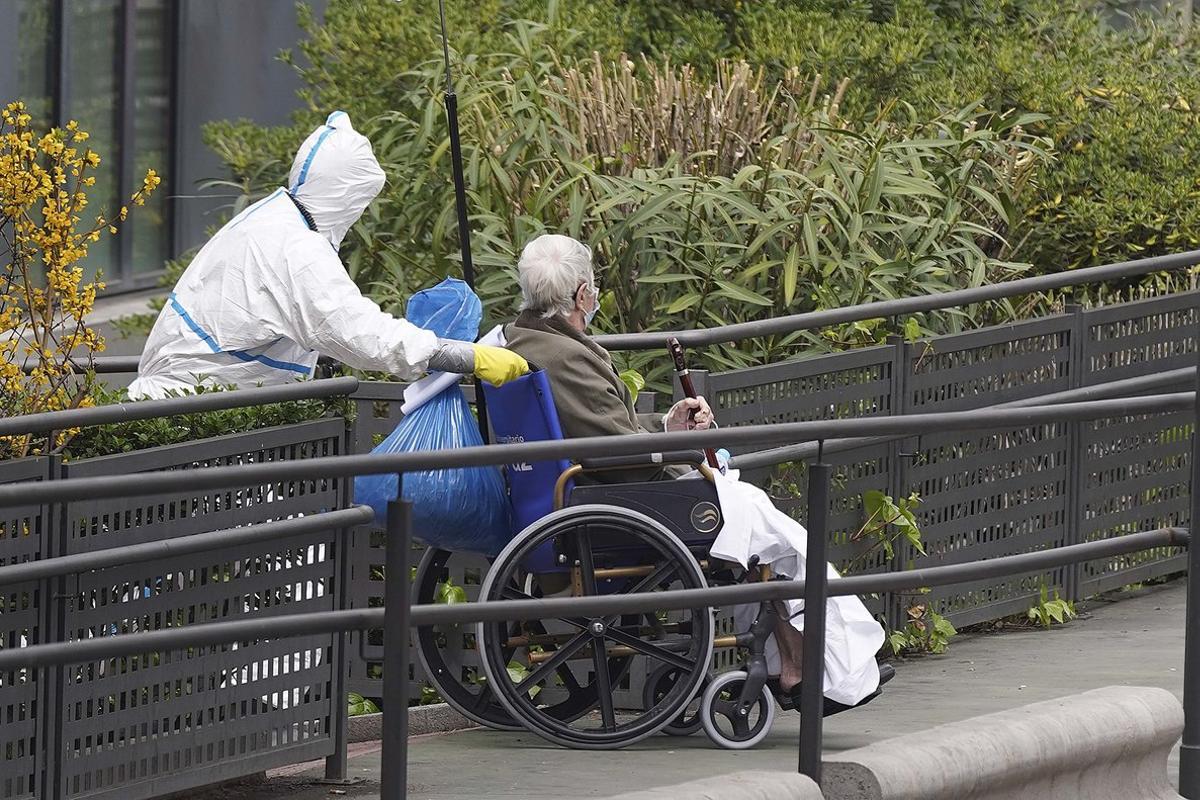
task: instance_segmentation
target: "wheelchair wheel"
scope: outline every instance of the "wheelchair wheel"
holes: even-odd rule
[[[775,701],[768,687],[764,686],[757,700],[751,702],[746,714],[738,714],[738,707],[742,688],[748,676],[743,670],[718,675],[709,685],[703,696],[700,715],[705,732],[713,743],[725,749],[750,749],[763,740],[770,732],[775,716]]]
[[[522,640],[541,648],[530,656],[531,669],[510,679],[505,645],[511,640],[511,623],[480,623],[479,630],[483,666],[489,681],[508,713],[527,729],[556,744],[579,749],[613,749],[636,742],[661,730],[681,714],[708,672],[713,646],[712,609],[700,608],[675,613],[668,622],[654,612],[586,617],[542,617],[535,609],[517,621],[526,630],[544,630],[546,634]],[[670,531],[644,515],[614,506],[586,505],[562,509],[535,523],[513,539],[496,560],[481,587],[480,602],[536,599],[536,593],[526,590],[539,581],[526,575],[522,566],[532,552],[551,541],[578,595],[648,594],[669,589],[703,588],[707,583],[695,558]],[[636,657],[644,656],[653,664],[668,664],[678,669],[678,681],[644,710],[618,713],[620,683]],[[554,712],[544,697],[554,698],[565,666],[594,701],[594,712],[570,720]]]
[[[472,631],[459,625],[444,630],[441,626],[417,627],[414,642],[419,660],[430,683],[446,703],[472,721],[496,730],[518,730],[522,729],[495,698],[486,681],[477,680],[483,675],[477,666],[467,663],[475,651],[466,640],[461,647],[447,647],[448,637],[467,637]],[[448,563],[459,556],[445,550],[431,548],[426,550],[419,564],[413,584],[413,604],[432,604],[436,602],[438,584],[445,581],[449,575]],[[463,556],[479,560],[479,556]]]
[[[680,668],[669,664],[664,664],[649,674],[643,688],[643,708],[649,709],[662,700],[680,676]],[[667,735],[683,737],[692,735],[702,729],[702,720],[699,707],[702,702],[701,696],[706,685],[702,685],[701,691],[676,718],[667,724],[661,731]]]
[[[416,628],[415,644],[419,660],[430,683],[446,703],[469,719],[492,729],[514,731],[523,729],[498,701],[477,661],[476,627],[470,626],[430,626]],[[423,555],[413,583],[413,603],[418,604],[436,603],[438,585],[450,576],[449,564],[452,560],[463,559],[484,562],[481,556],[430,548]],[[563,679],[563,697],[547,710],[551,715],[566,719],[584,715],[595,703],[595,694],[576,684]],[[527,648],[505,648],[509,664],[524,667],[528,657]],[[457,647],[448,647],[450,637],[458,637]],[[515,636],[521,632],[514,625],[510,633]]]

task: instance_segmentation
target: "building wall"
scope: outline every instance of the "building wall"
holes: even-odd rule
[[[176,158],[176,191],[183,196],[175,202],[175,248],[178,253],[204,242],[207,228],[218,222],[221,207],[230,200],[211,197],[219,191],[200,192],[196,184],[208,179],[224,177],[219,160],[202,144],[202,126],[210,121],[244,118],[264,125],[284,125],[297,105],[298,76],[276,58],[281,49],[294,48],[300,37],[294,0],[179,0],[180,20]],[[318,13],[323,13],[327,0],[306,0]]]
[[[16,4],[6,0],[0,0],[0,105],[5,105],[16,98],[17,92],[16,56],[18,45],[18,37],[17,22],[18,16]]]
[[[287,124],[297,104],[298,76],[276,58],[282,49],[295,47],[301,36],[293,0],[0,0],[0,105],[19,98],[27,101],[38,129],[76,119],[93,135],[90,143],[104,156],[91,197],[93,207],[114,211],[139,184],[147,168],[157,169],[164,183],[145,208],[137,210],[120,236],[93,244],[84,268],[102,272],[111,294],[155,286],[164,260],[201,244],[231,198],[216,197],[222,190],[200,190],[198,184],[208,179],[229,177],[203,142],[202,127],[210,121],[244,118],[263,125]],[[327,0],[305,0],[320,17]]]

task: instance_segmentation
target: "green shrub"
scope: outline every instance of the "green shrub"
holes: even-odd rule
[[[978,101],[988,108],[1043,115],[1034,132],[1052,136],[1060,156],[1041,176],[1038,201],[1018,230],[1012,232],[1015,259],[1032,263],[1037,272],[1050,272],[1196,248],[1200,243],[1200,210],[1196,201],[1200,168],[1200,129],[1194,108],[1200,108],[1199,35],[1185,32],[1169,21],[1138,16],[1116,31],[1095,3],[1078,0],[977,0],[970,2],[907,0],[777,2],[756,3],[740,17],[739,46],[748,57],[781,67],[794,64],[852,82],[842,110],[849,115],[871,116],[897,99],[913,105],[921,115]]]
[[[460,66],[458,90],[478,289],[493,322],[513,315],[516,301],[515,263],[518,247],[543,230],[563,231],[593,245],[604,293],[601,329],[624,331],[704,326],[970,286],[1006,278],[1021,270],[1001,233],[1020,222],[1029,201],[1032,177],[1047,154],[1046,143],[1027,132],[1036,119],[990,114],[974,108],[926,118],[909,108],[886,119],[854,123],[839,115],[836,98],[824,98],[794,72],[776,82],[745,66],[718,63],[714,82],[686,71],[627,61],[574,69],[545,26],[517,24],[500,53],[469,59]],[[431,61],[397,82],[411,89],[386,114],[359,122],[389,176],[389,183],[342,248],[351,273],[386,309],[398,313],[411,292],[458,270],[459,253],[446,133],[438,90],[442,67]],[[710,367],[774,361],[805,348],[878,341],[886,332],[878,326],[862,325],[818,339],[802,335],[710,351]],[[225,152],[244,152],[247,128],[212,131]],[[925,319],[927,330],[956,330],[966,319],[960,314]],[[674,125],[682,109],[709,123],[696,129]],[[661,388],[666,366],[657,359],[646,380]],[[633,355],[625,365],[641,369],[646,358]],[[744,113],[746,100],[755,100],[759,113]],[[601,109],[601,97],[608,113],[582,114],[579,109]]]
[[[64,451],[64,459],[73,460],[123,453],[317,419],[332,414],[347,415],[351,414],[350,403],[344,398],[333,398],[283,402],[252,407],[203,412],[96,426],[82,429],[69,442]],[[100,388],[95,399],[97,406],[129,401],[125,391]],[[193,393],[198,394],[224,390],[197,386]],[[182,396],[182,392],[172,392],[169,396]]]

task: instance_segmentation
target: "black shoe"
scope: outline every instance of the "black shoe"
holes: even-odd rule
[[[879,685],[882,686],[890,681],[896,675],[896,671],[893,665],[889,663],[884,663],[879,665],[879,672],[880,674]]]
[[[822,716],[826,717],[866,705],[882,694],[882,686],[894,678],[896,673],[893,665],[884,663],[879,665],[879,687],[872,693],[853,705],[847,705],[823,696],[823,711]],[[785,695],[780,695],[780,705],[784,710],[799,709],[801,702],[801,684],[797,684]],[[783,701],[784,696],[789,700],[790,704]]]

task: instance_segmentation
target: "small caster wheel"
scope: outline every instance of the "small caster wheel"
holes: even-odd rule
[[[713,679],[704,693],[701,705],[700,716],[705,732],[713,743],[723,748],[739,750],[752,748],[764,739],[770,732],[776,712],[774,699],[768,687],[764,685],[757,700],[752,701],[744,714],[739,714],[739,704],[742,688],[748,677],[745,671],[736,671],[722,674]]]
[[[643,708],[650,709],[661,701],[680,678],[679,668],[665,663],[648,676],[643,691]],[[703,725],[699,708],[700,698],[708,682],[705,682],[695,698],[678,716],[664,727],[662,732],[672,736],[686,737],[692,735],[700,730]]]

